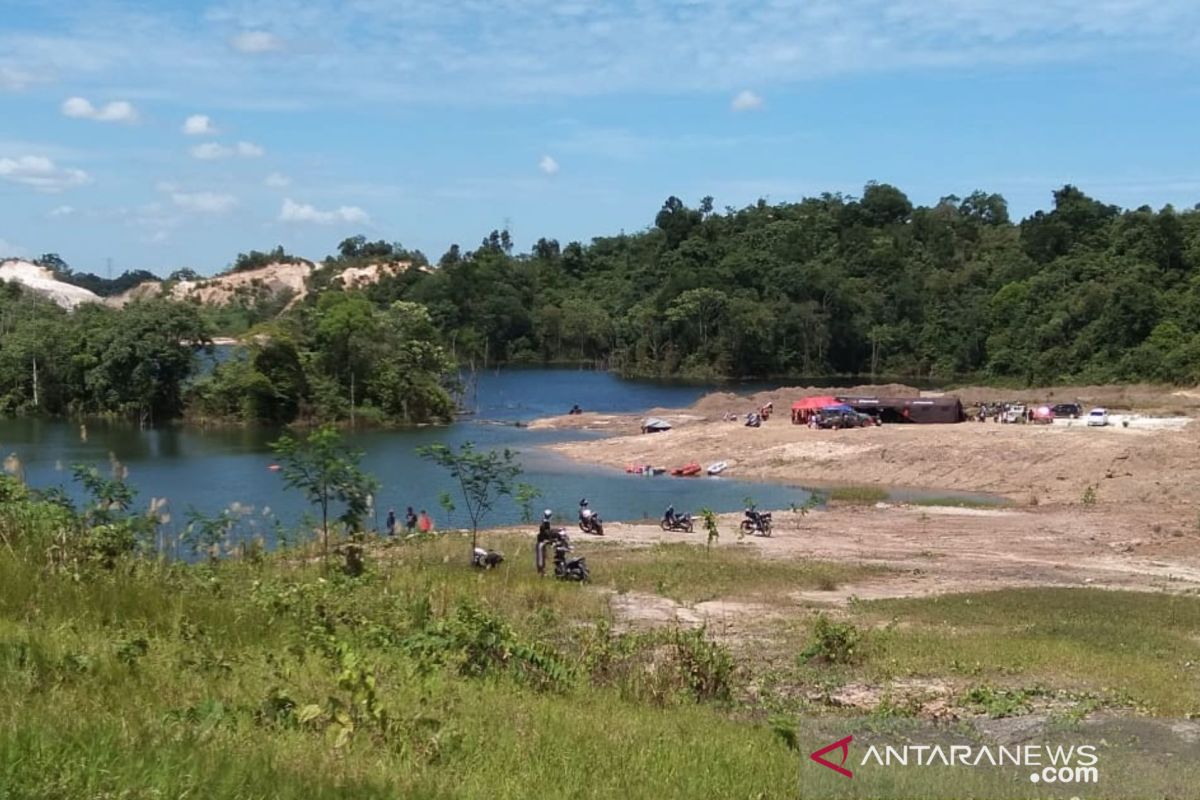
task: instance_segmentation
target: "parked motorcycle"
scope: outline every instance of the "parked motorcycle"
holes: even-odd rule
[[[604,536],[602,521],[598,514],[589,508],[587,499],[580,500],[579,523],[579,527],[582,532],[600,536]]]
[[[740,527],[743,532],[758,535],[771,536],[772,532],[772,516],[771,512],[757,512],[754,507],[746,508],[744,513],[745,517],[742,521]]]
[[[568,558],[568,554],[573,550],[568,536],[564,531],[557,538],[554,544],[554,571],[556,579],[570,581],[586,582],[590,579],[585,557]]]
[[[502,554],[493,550],[476,547],[473,550],[472,562],[475,567],[483,569],[491,569],[502,563],[504,559]]]
[[[663,531],[684,531],[689,533],[693,531],[693,520],[691,514],[675,514],[672,506],[664,515],[660,522],[660,526]]]

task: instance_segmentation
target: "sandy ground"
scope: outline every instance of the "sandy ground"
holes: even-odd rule
[[[540,420],[530,427],[582,427],[610,434],[596,441],[558,443],[550,448],[573,459],[620,468],[630,463],[672,467],[691,461],[730,463],[726,476],[810,486],[857,485],[990,494],[1008,500],[1006,508],[985,509],[895,505],[833,506],[805,515],[776,509],[777,531],[772,538],[748,537],[741,545],[759,548],[765,557],[816,559],[887,566],[887,573],[829,591],[795,592],[778,605],[842,604],[851,598],[887,598],[1024,586],[1076,586],[1200,593],[1200,423],[1137,416],[1127,427],[1088,428],[1077,421],[1048,426],[965,423],[954,425],[896,425],[840,431],[817,431],[791,424],[785,409],[757,430],[719,419],[724,410],[744,411],[749,401],[715,394],[684,410],[655,409],[652,413],[676,425],[670,432],[640,435],[640,415],[584,415]],[[745,616],[742,608],[675,608],[632,598],[622,616],[720,623]],[[607,524],[607,538],[633,543],[688,539],[703,544],[704,534],[663,533],[656,525]],[[740,514],[721,517],[721,546],[732,546]],[[1186,412],[1195,398],[1185,395],[1163,401],[1175,412]],[[661,476],[653,480],[715,480]],[[1083,502],[1089,486],[1095,502]]]
[[[1094,486],[1098,505],[1135,503],[1195,508],[1200,477],[1200,424],[1184,424],[1181,418],[1164,425],[1151,418],[1135,419],[1129,427],[1088,428],[1078,421],[1047,426],[962,423],[955,425],[896,425],[836,431],[816,430],[791,424],[787,414],[777,414],[759,429],[689,411],[655,413],[677,426],[668,432],[645,435],[638,433],[640,417],[587,414],[537,421],[531,427],[576,426],[610,433],[600,441],[558,443],[551,448],[572,458],[623,469],[628,464],[649,464],[670,468],[696,460],[704,466],[721,460],[730,464],[725,476],[812,486],[852,484],[994,494],[1023,505],[1079,503],[1088,486]]]
[[[789,511],[775,512],[776,528],[772,537],[747,537],[735,545],[739,514],[720,516],[721,546],[754,546],[767,558],[801,558],[882,566],[888,571],[825,591],[794,591],[785,599],[797,604],[841,604],[852,598],[879,599],[1024,586],[1087,586],[1099,588],[1150,590],[1200,594],[1200,535],[1194,522],[1165,511],[1149,516],[1146,509],[1076,509],[1068,507],[1024,509],[982,509],[879,504],[871,507],[835,507],[802,515]],[[656,525],[611,523],[605,526],[606,539],[636,544],[683,540],[704,544],[705,533],[664,533]],[[699,616],[721,617],[729,610],[719,603],[700,604],[679,617],[685,622]]]

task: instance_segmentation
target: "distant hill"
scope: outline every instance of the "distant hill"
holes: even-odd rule
[[[232,271],[211,277],[182,280],[148,280],[110,297],[102,297],[94,292],[61,279],[52,269],[25,260],[8,260],[0,263],[0,279],[17,282],[70,310],[89,301],[120,308],[135,300],[162,296],[218,307],[238,303],[253,303],[285,298],[289,306],[307,296],[317,272],[327,270],[332,271],[321,285],[361,288],[377,283],[383,277],[398,274],[413,267],[410,261],[399,261],[341,268],[337,265],[320,266],[308,260],[296,259],[291,261],[269,263],[257,268]]]
[[[103,302],[102,298],[88,289],[59,280],[53,270],[28,261],[11,259],[0,262],[0,280],[19,283],[31,290],[47,297],[65,309],[73,309],[82,304]]]

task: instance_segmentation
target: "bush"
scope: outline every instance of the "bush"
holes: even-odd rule
[[[802,661],[818,660],[831,664],[852,664],[861,660],[865,635],[850,622],[833,622],[824,614],[819,614],[813,629],[813,642],[800,655]]]

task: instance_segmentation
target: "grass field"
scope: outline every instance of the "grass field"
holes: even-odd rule
[[[1103,783],[1085,792],[1049,793],[1009,770],[857,768],[852,782],[807,760],[807,753],[851,731],[863,742],[968,735],[964,720],[1027,715],[1054,696],[1068,738],[1085,711],[1110,708],[1135,717],[1180,717],[1200,711],[1196,659],[1200,599],[1086,590],[1026,590],[864,603],[824,616],[798,605],[761,626],[753,640],[716,643],[702,630],[657,629],[615,634],[607,595],[625,590],[660,594],[683,604],[712,599],[767,601],[790,588],[818,588],[867,574],[858,566],[766,561],[738,547],[586,545],[596,582],[589,588],[537,578],[524,557],[526,537],[494,538],[512,558],[492,573],[475,573],[464,565],[465,540],[456,535],[371,548],[363,575],[350,578],[296,553],[183,567],[121,557],[110,565],[54,563],[34,548],[13,547],[17,525],[37,526],[38,515],[14,517],[0,513],[0,798],[491,798],[1098,797],[1184,797],[1200,778],[1178,741],[1160,770],[1146,770],[1159,756],[1116,737],[1104,754]],[[838,708],[810,697],[854,682],[882,686],[911,678],[935,678],[948,684],[959,723],[939,726],[885,691],[876,707]],[[829,660],[840,634],[855,639],[845,660]]]

